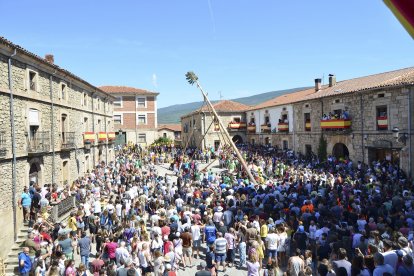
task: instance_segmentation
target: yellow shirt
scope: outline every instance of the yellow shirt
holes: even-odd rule
[[[260,235],[262,238],[266,238],[268,233],[268,226],[265,224],[263,224],[260,229]]]
[[[68,227],[73,231],[77,231],[77,229],[76,218],[72,217],[69,217],[68,222]]]

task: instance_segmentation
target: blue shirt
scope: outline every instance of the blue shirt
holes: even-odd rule
[[[207,226],[206,225],[205,230],[206,240],[208,244],[214,243],[214,242],[216,239],[216,230],[215,226],[209,226],[211,225]]]
[[[19,272],[21,273],[25,273],[30,272],[32,266],[32,262],[30,256],[22,252],[18,255],[19,268]],[[20,265],[21,260],[24,260],[24,265],[23,267],[21,266]]]
[[[31,203],[31,198],[30,194],[26,193],[23,192],[21,196],[22,204],[23,207],[30,207]]]

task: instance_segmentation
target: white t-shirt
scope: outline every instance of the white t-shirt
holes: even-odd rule
[[[201,238],[201,234],[200,227],[197,225],[192,225],[191,227],[191,231],[194,242],[196,240],[199,240]]]
[[[94,213],[100,213],[101,211],[101,207],[100,200],[99,202],[98,200],[94,202]]]
[[[115,208],[116,210],[116,215],[119,217],[121,217],[122,211],[122,204],[118,204],[120,203],[116,204]]]
[[[183,199],[179,198],[178,197],[175,201],[177,207],[181,208],[182,207],[184,202]]]
[[[267,249],[272,250],[277,250],[278,248],[278,242],[279,236],[275,233],[269,233],[266,238],[267,245]]]
[[[84,205],[85,216],[90,216],[91,214],[91,207],[89,203],[87,202],[85,202]]]

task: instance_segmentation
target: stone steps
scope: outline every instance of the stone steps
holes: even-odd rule
[[[23,243],[26,239],[28,234],[29,228],[28,224],[26,222],[20,229],[19,233],[18,231],[17,239],[7,255],[7,259],[4,261],[6,276],[13,275],[19,275],[18,268],[18,254],[23,251],[22,250],[22,245]],[[59,221],[65,221],[68,219],[70,212],[69,212]]]

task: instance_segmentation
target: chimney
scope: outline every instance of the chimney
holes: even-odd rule
[[[45,60],[50,63],[53,64],[54,64],[54,56],[51,54],[46,54],[45,56]]]
[[[334,87],[332,86],[336,85],[336,76],[333,74],[329,74],[329,87]]]
[[[317,78],[316,80],[315,78],[315,92],[319,91],[321,88],[321,82],[322,82],[321,78]]]

